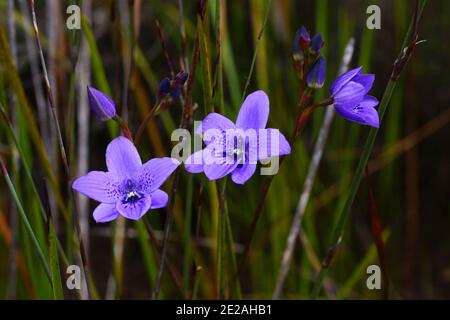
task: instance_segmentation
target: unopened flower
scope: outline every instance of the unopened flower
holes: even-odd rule
[[[164,79],[160,81],[158,88],[158,94],[160,98],[164,98],[166,96],[170,94],[171,88],[170,80],[168,78],[164,78]]]
[[[308,73],[306,78],[308,87],[313,88],[321,88],[323,85],[325,81],[326,73],[326,62],[324,57],[319,57],[317,60],[310,69]]]
[[[150,209],[165,207],[168,201],[168,195],[159,188],[180,164],[177,160],[170,158],[155,158],[143,164],[137,150],[131,141],[123,137],[118,137],[109,143],[106,153],[107,172],[99,171],[92,171],[76,180],[72,185],[74,189],[88,197],[102,203],[94,210],[93,217],[98,222],[107,222],[115,219],[120,215],[133,220],[139,219]]]
[[[87,86],[89,104],[91,108],[95,115],[99,120],[104,121],[108,120],[112,118],[116,115],[116,108],[114,103],[111,98],[102,92],[92,87]]]
[[[178,98],[181,92],[181,89],[188,77],[188,72],[181,71],[170,81],[168,77],[164,79],[159,83],[158,94],[160,100],[167,99],[172,101],[172,102]]]
[[[206,146],[204,149],[196,152],[186,159],[185,166],[188,172],[195,173],[204,172],[208,179],[215,180],[230,174],[233,181],[238,184],[244,184],[255,173],[257,161],[277,156],[285,155],[291,153],[291,148],[285,137],[280,133],[278,129],[266,128],[269,112],[269,99],[263,91],[257,91],[247,96],[239,112],[236,123],[217,113],[211,113],[207,115],[195,132],[199,134],[203,134]]]
[[[361,74],[362,67],[358,67],[343,74],[335,80],[331,87],[331,94],[334,101],[334,106],[338,114],[347,120],[361,124],[379,128],[379,118],[377,110],[375,108],[379,103],[377,98],[366,94],[370,91],[376,75],[371,74]]]
[[[322,37],[322,35],[319,31],[319,33],[315,34],[312,39],[311,42],[311,46],[312,50],[316,53],[318,53],[323,46],[324,44]]]
[[[303,26],[297,31],[296,38],[296,39],[300,48],[304,50],[310,46],[311,40],[310,36],[308,32],[304,26]]]
[[[304,59],[304,52],[309,46],[311,42],[310,36],[305,27],[303,25],[301,28],[296,31],[296,34],[294,40],[292,51],[292,55],[293,59],[295,62],[299,62]]]

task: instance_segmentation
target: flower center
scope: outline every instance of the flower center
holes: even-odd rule
[[[361,107],[359,103],[358,105],[354,107],[352,111],[355,113],[359,113],[361,111]]]
[[[246,153],[247,143],[244,143],[244,139],[241,135],[232,138],[234,138],[233,145],[233,147],[225,152],[228,156],[234,156],[234,160],[241,160],[243,155],[245,158]]]
[[[141,193],[139,191],[136,185],[131,179],[127,179],[124,184],[122,203],[131,203],[139,200],[143,197]]]

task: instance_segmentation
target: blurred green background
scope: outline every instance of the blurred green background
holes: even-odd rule
[[[298,80],[291,63],[291,49],[296,29],[303,25],[313,33],[322,32],[325,42],[322,52],[327,57],[327,82],[314,98],[327,98],[329,87],[337,75],[345,46],[352,36],[356,41],[350,68],[364,65],[364,72],[377,74],[372,95],[381,98],[414,11],[414,1],[298,0],[124,1],[69,1],[43,0],[36,2],[36,19],[72,178],[93,170],[105,170],[104,155],[107,143],[120,132],[115,124],[98,122],[89,112],[85,87],[91,85],[110,95],[134,132],[156,101],[158,81],[182,69],[190,71],[197,38],[199,42],[199,59],[192,84],[193,120],[201,120],[213,107],[231,119],[236,117],[247,80],[247,93],[262,88],[270,98],[269,126],[290,135],[295,125]],[[57,132],[50,111],[32,25],[29,1],[0,0],[0,101],[11,124],[2,117],[0,123],[0,155],[5,163],[19,199],[53,273],[60,271],[61,283],[53,276],[53,284],[49,281],[17,206],[4,180],[0,179],[0,299],[53,298],[80,298],[79,294],[66,288],[66,264],[80,264],[80,251],[75,230],[78,221],[89,263],[87,267],[91,298],[150,298],[158,270],[166,209],[151,211],[138,222],[119,220],[113,223],[96,224],[91,216],[95,203],[75,194],[78,210],[74,208],[58,146]],[[370,180],[362,180],[340,248],[327,276],[321,298],[382,299],[382,290],[367,290],[367,265],[380,264],[371,231],[369,187],[373,190],[383,233],[391,298],[450,298],[450,178],[449,163],[450,45],[448,41],[450,2],[443,0],[428,1],[419,28],[419,37],[427,41],[418,45],[400,80],[382,123],[368,167]],[[218,269],[219,184],[208,182],[203,175],[190,175],[181,167],[175,200],[173,224],[159,298],[215,298],[221,275],[226,273],[231,287],[224,297],[237,298],[233,286],[239,278],[242,297],[251,299],[272,297],[296,206],[301,193],[315,143],[321,127],[324,111],[316,111],[274,179],[251,245],[246,263],[239,277],[230,276],[230,269]],[[282,297],[288,299],[308,299],[320,264],[326,253],[332,227],[346,200],[348,188],[369,129],[335,117],[305,214]],[[237,263],[239,267],[264,178],[256,174],[244,187],[227,183],[226,198]],[[180,123],[186,91],[182,99],[149,121],[139,150],[144,161],[154,157],[168,156],[175,142],[170,142],[170,134]],[[83,18],[81,30],[67,30],[67,7],[72,4],[80,5]],[[373,3],[381,8],[381,30],[366,29],[366,8]],[[253,74],[248,78],[255,50],[257,51]],[[52,217],[52,225],[42,217],[43,213]],[[268,21],[259,39],[260,31],[266,16]],[[54,227],[58,241],[51,234]],[[163,187],[169,192],[170,182]]]

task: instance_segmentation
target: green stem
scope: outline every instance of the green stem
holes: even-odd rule
[[[224,242],[225,238],[224,227],[224,219],[225,195],[226,187],[228,176],[226,176],[223,181],[219,194],[219,213],[217,231],[217,255],[216,259],[217,267],[216,274],[217,272],[217,299],[224,299],[224,264],[224,257],[225,259],[224,250]]]
[[[127,122],[121,117],[117,115],[115,115],[112,119],[116,121],[119,125],[125,137],[131,141],[133,141],[132,135]]]
[[[159,110],[162,106],[162,102],[158,101],[155,105],[150,111],[144,119],[139,126],[135,136],[135,144],[137,147],[140,143],[143,134],[147,124]],[[119,122],[120,125],[120,120],[118,119],[113,119]]]
[[[271,5],[271,0],[269,0],[267,3],[266,9],[264,17],[264,20],[258,35],[252,60],[251,65],[247,79],[241,99],[241,104],[244,100],[245,96],[248,86],[249,87],[256,60],[257,53],[259,44],[263,34],[265,27],[267,23],[270,11]]]
[[[371,128],[367,137],[362,154],[352,181],[345,205],[343,209],[339,214],[337,221],[332,230],[330,245],[312,292],[312,298],[316,298],[319,296],[324,279],[337,249],[341,241],[346,223],[349,217],[352,206],[361,181],[364,174],[364,170],[370,157],[375,141],[378,132],[378,128]],[[412,33],[416,26],[427,0],[422,0],[420,3],[420,8],[414,17],[407,33],[397,62],[403,57],[404,48],[415,44],[414,36]],[[382,120],[397,83],[398,77],[394,78],[391,77],[384,92],[379,108],[380,123]],[[408,42],[412,37],[413,36],[413,42],[408,46]],[[394,71],[396,66],[394,65]]]
[[[37,238],[26,215],[20,200],[17,194],[14,186],[4,164],[0,158],[0,164],[2,168],[3,174],[6,181],[8,187],[15,202],[20,215],[29,234],[33,244],[37,251],[39,258],[41,261],[46,273],[48,278],[51,282],[52,278],[49,265],[41,248]]]
[[[241,290],[239,280],[236,260],[234,246],[234,242],[226,198],[226,188],[228,177],[227,175],[222,183],[219,195],[219,214],[217,240],[217,271],[218,299],[225,299],[225,279],[227,279],[231,290],[231,298],[236,299],[241,299]],[[225,263],[227,267],[226,273],[224,267]]]
[[[189,289],[190,277],[191,255],[191,234],[192,212],[192,208],[193,186],[193,175],[189,175],[188,180],[187,186],[186,203],[185,209],[186,215],[184,233],[184,249],[183,272],[183,290],[186,298],[188,297]]]

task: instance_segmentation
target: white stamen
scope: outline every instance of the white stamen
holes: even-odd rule
[[[132,192],[128,192],[127,195],[127,199],[128,199],[139,196],[139,194],[135,191],[130,191]]]

